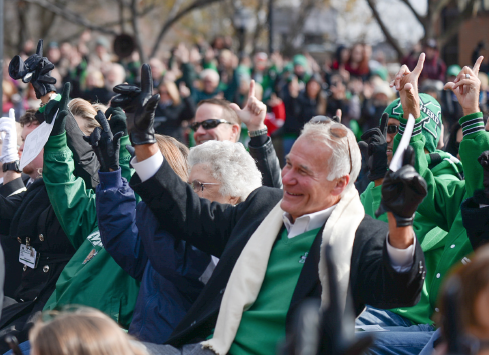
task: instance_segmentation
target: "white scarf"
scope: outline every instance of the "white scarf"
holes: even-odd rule
[[[202,343],[203,348],[209,348],[219,355],[226,355],[231,347],[240,324],[243,312],[249,309],[255,301],[260,291],[265,275],[271,251],[277,236],[282,228],[284,211],[280,208],[281,200],[267,216],[253,234],[242,251],[232,271],[223,296],[213,338]],[[328,219],[323,231],[319,267],[319,277],[322,286],[321,307],[326,308],[329,303],[329,297],[327,271],[323,259],[325,245],[330,245],[335,256],[340,295],[340,300],[346,301],[349,280],[352,249],[356,231],[365,215],[364,209],[360,201],[358,193],[354,186],[350,185],[345,191],[340,201]],[[344,302],[341,306],[344,310]]]

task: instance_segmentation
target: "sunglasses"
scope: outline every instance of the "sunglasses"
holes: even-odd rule
[[[223,119],[208,119],[201,122],[194,122],[190,124],[190,126],[192,130],[197,131],[201,125],[205,130],[216,128],[219,125],[223,123],[224,123],[232,125],[234,124]]]
[[[203,192],[206,185],[221,185],[218,183],[204,183],[197,180],[195,180],[189,183],[191,186],[194,192],[198,193],[199,191]]]
[[[398,130],[399,130],[399,126],[395,125],[388,125],[387,128],[387,133],[390,134],[397,134]]]

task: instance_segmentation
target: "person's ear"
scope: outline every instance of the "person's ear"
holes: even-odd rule
[[[238,197],[229,197],[229,204],[235,205],[239,203],[240,198]]]
[[[337,196],[341,195],[341,194],[348,185],[350,178],[349,174],[339,178],[336,180],[336,184],[334,188],[331,193],[333,195]]]
[[[233,138],[232,141],[237,142],[239,141],[241,128],[240,125],[236,124],[233,124],[231,127],[232,133],[232,137],[230,138]]]

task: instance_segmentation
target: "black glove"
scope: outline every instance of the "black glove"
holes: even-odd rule
[[[50,72],[54,69],[54,65],[45,57],[43,57],[43,40],[41,39],[38,43],[36,54],[32,55],[24,62],[20,56],[15,56],[9,64],[9,75],[16,80],[22,79],[22,81],[26,83],[30,82],[33,86],[37,97],[39,99],[50,92],[56,92],[56,89],[54,85],[56,83],[56,79],[50,76]]]
[[[127,129],[127,119],[126,115],[123,110],[119,107],[110,107],[105,111],[105,116],[108,120],[109,125],[111,130],[113,134],[120,132],[123,132],[123,136],[126,136],[128,134]]]
[[[155,111],[160,98],[159,94],[152,95],[153,91],[153,81],[150,66],[144,63],[141,69],[141,88],[125,84],[118,85],[113,88],[114,92],[118,94],[111,100],[111,106],[116,107],[120,107],[126,112],[127,120],[127,127],[132,144],[136,145],[156,143],[154,135],[155,133],[153,125],[154,121]]]
[[[99,110],[95,118],[101,126],[101,128],[97,126],[90,136],[84,138],[92,147],[100,163],[100,170],[103,172],[109,172],[111,168],[114,171],[119,169],[119,161],[120,139],[123,135],[123,132],[117,132],[114,136],[110,129],[109,124],[103,112]]]
[[[385,177],[388,167],[387,158],[387,143],[386,139],[388,114],[384,113],[381,120],[381,124],[379,128],[373,128],[365,132],[361,137],[362,141],[359,142],[359,146],[364,155],[368,157],[367,161],[368,169],[369,169],[368,178],[371,182]]]
[[[47,104],[38,111],[42,113],[46,122],[50,124],[53,120],[56,114],[56,119],[54,123],[53,129],[50,135],[53,136],[61,134],[66,131],[65,126],[66,117],[71,114],[68,105],[70,99],[69,95],[71,87],[70,83],[64,83],[63,89],[60,100],[58,101],[55,99],[50,100]]]
[[[382,198],[380,206],[375,214],[377,217],[386,212],[392,212],[395,218],[398,227],[403,227],[412,225],[415,213],[419,205],[427,194],[427,185],[425,181],[416,171],[413,166],[414,158],[414,149],[409,145],[404,154],[403,165],[398,171],[394,172],[391,171],[387,172],[382,185]]]

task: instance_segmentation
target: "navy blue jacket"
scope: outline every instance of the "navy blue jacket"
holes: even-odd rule
[[[142,283],[136,303],[132,322],[128,332],[142,341],[160,344],[165,342],[197,298],[204,286],[202,274],[208,269],[212,267],[210,255],[202,252],[168,233],[161,226],[144,202],[137,204],[134,192],[129,186],[127,181],[121,177],[121,170],[107,173],[99,172],[100,184],[97,188],[97,214],[101,239],[106,249],[122,269]]]

